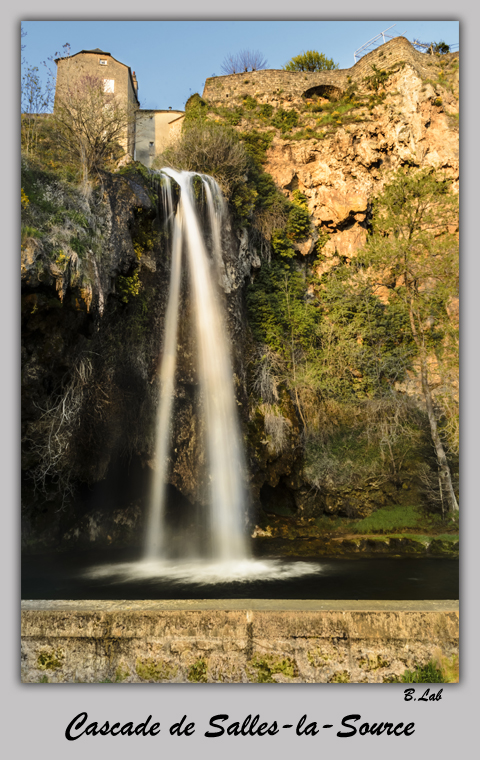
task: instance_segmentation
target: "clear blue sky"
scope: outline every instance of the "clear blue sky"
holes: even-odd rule
[[[354,52],[371,38],[394,24],[396,20],[382,21],[273,21],[59,21],[43,20],[22,22],[26,31],[24,55],[30,65],[37,65],[60,50],[65,43],[70,43],[72,54],[84,49],[101,48],[135,70],[139,85],[139,97],[142,108],[169,108],[183,110],[186,101],[193,92],[202,93],[206,77],[220,75],[222,62],[227,55],[245,49],[260,50],[267,59],[269,68],[281,68],[289,59],[305,50],[313,49],[324,53],[345,69],[354,65]],[[386,34],[403,34],[411,41],[418,39],[423,42],[440,41],[453,45],[459,42],[459,24],[455,21],[418,21],[400,21]]]

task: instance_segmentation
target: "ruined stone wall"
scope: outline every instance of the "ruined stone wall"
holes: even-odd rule
[[[402,62],[410,64],[421,76],[428,77],[430,70],[429,64],[431,56],[418,52],[405,37],[398,37],[388,42],[362,57],[352,68],[320,72],[290,72],[282,70],[266,70],[215,77],[211,77],[206,80],[203,96],[209,103],[217,105],[228,105],[236,98],[249,95],[262,102],[269,102],[275,95],[280,95],[282,99],[299,98],[312,87],[336,88],[339,94],[352,82],[360,82],[371,73],[372,64],[382,69],[388,69]],[[441,57],[446,60],[459,56],[458,52]]]
[[[202,681],[218,683],[251,682],[316,683],[387,683],[397,680],[406,670],[424,665],[437,656],[451,658],[458,655],[458,601],[361,602],[351,601],[202,600],[198,601],[88,602],[22,602],[22,681],[31,683],[46,682],[173,682]]]

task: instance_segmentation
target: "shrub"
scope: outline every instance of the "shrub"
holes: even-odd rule
[[[338,69],[339,65],[332,60],[334,59],[328,59],[323,53],[319,53],[316,51],[306,51],[293,58],[282,68],[287,71],[308,71],[312,72]]]
[[[207,683],[207,662],[202,658],[200,658],[189,668],[187,676],[188,681],[192,682],[203,683]]]
[[[446,681],[442,672],[433,661],[429,661],[425,666],[419,667],[414,671],[406,670],[401,679],[401,683],[445,683]]]
[[[201,121],[205,121],[208,111],[208,104],[202,99],[198,93],[195,93],[189,97],[185,105],[185,113],[184,124],[189,125],[193,122],[200,120]]]
[[[378,93],[379,88],[382,87],[383,88],[386,82],[390,76],[393,72],[391,70],[387,70],[379,69],[374,63],[371,67],[373,73],[368,77],[364,77],[364,82],[367,84],[368,88]]]
[[[214,177],[219,184],[225,196],[229,199],[236,185],[242,182],[248,166],[247,153],[236,132],[226,126],[207,121],[196,121],[183,131],[181,136],[177,143],[165,150],[154,162],[154,168],[160,168],[165,165],[184,170],[208,174]]]
[[[262,104],[260,108],[260,115],[265,118],[269,120],[272,116],[273,112],[273,106],[269,104]]]
[[[293,240],[301,240],[309,236],[310,230],[310,218],[308,212],[304,206],[298,205],[293,205],[290,211],[286,228],[287,236]]]
[[[243,103],[244,107],[248,110],[253,110],[258,106],[257,102],[255,98],[247,94],[243,96]]]
[[[279,108],[272,120],[272,124],[279,129],[284,133],[290,131],[292,127],[298,126],[298,112],[294,110],[287,111],[282,108]]]

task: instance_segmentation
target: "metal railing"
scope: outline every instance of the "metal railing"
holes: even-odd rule
[[[403,36],[401,35],[388,35],[385,33],[397,25],[393,24],[385,30],[381,32],[358,49],[354,53],[354,64],[364,55],[379,46],[385,44],[386,39],[393,39],[397,36]]]

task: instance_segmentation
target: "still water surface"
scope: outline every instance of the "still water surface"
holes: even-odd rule
[[[108,555],[87,553],[27,556],[22,559],[22,599],[89,599],[93,600],[188,599],[291,599],[426,600],[459,599],[459,562],[451,559],[333,558],[308,558],[281,560],[252,560],[241,566],[184,565],[147,564],[130,551],[111,551]]]

